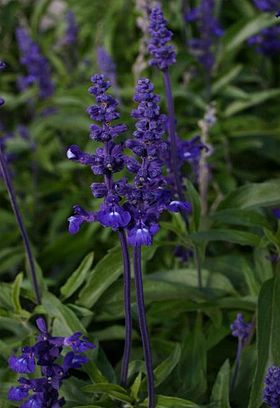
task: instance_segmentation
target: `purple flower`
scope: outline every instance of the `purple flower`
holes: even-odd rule
[[[123,145],[115,143],[113,139],[126,131],[127,127],[123,124],[112,124],[113,121],[119,118],[119,114],[117,110],[118,102],[114,97],[106,93],[110,86],[110,82],[106,81],[102,74],[98,74],[91,77],[92,85],[88,92],[94,96],[96,103],[87,109],[91,119],[95,120],[98,124],[95,123],[90,126],[91,133],[90,135],[93,140],[103,143],[103,147],[98,147],[94,154],[83,153],[80,149],[78,145],[71,145],[67,152],[68,159],[80,162],[81,164],[90,165],[92,172],[96,175],[103,176],[103,182],[93,183],[91,187],[93,195],[98,198],[105,198],[99,209],[96,213],[90,213],[82,209],[78,205],[74,207],[74,215],[69,218],[69,232],[74,234],[79,231],[80,226],[84,221],[91,222],[98,220],[102,226],[109,227],[115,230],[124,227],[129,223],[131,218],[129,212],[124,209],[120,204],[120,197],[115,189],[115,184],[113,180],[113,175],[124,168],[126,159],[123,153]]]
[[[151,38],[149,42],[148,49],[152,57],[150,64],[156,67],[161,70],[165,70],[176,62],[176,55],[175,50],[173,45],[166,44],[171,40],[173,34],[167,27],[167,22],[164,17],[161,7],[157,6],[158,7],[153,8],[150,15],[150,22],[149,31]]]
[[[11,387],[8,393],[8,399],[11,400],[16,401],[20,401],[23,399],[27,398],[30,388],[23,385],[24,386],[15,387]]]
[[[273,215],[278,219],[280,219],[280,208],[276,208],[272,210]]]
[[[280,26],[274,26],[263,29],[257,34],[249,38],[248,42],[249,46],[254,46],[258,52],[266,56],[272,56],[280,52]]]
[[[235,321],[230,326],[232,333],[233,336],[239,338],[244,344],[244,341],[248,338],[251,333],[253,327],[252,323],[247,323],[245,322],[242,314],[240,313],[238,313]]]
[[[81,207],[77,205],[73,206],[74,211],[74,215],[73,215],[68,218],[69,224],[69,230],[70,234],[75,234],[79,231],[81,224],[85,222],[90,222],[88,223],[94,222],[96,218],[96,214],[92,212],[88,212]]]
[[[39,332],[36,343],[30,347],[24,347],[22,355],[19,357],[12,356],[9,361],[11,369],[16,372],[28,374],[34,372],[36,365],[40,367],[41,373],[41,378],[34,378],[30,379],[22,377],[18,379],[19,386],[10,388],[8,395],[8,400],[19,401],[25,400],[19,408],[44,408],[42,407],[57,408],[63,406],[65,402],[63,398],[59,398],[59,390],[64,380],[70,376],[70,370],[79,368],[89,360],[85,357],[81,353],[95,347],[82,333],[75,333],[71,336],[67,337],[54,337],[49,334],[46,324],[43,318],[38,318],[36,322]],[[64,347],[71,347],[73,351],[67,353],[63,359],[62,354]],[[58,359],[62,360],[59,363]]]
[[[167,207],[168,209],[169,210],[173,212],[182,212],[191,213],[192,211],[192,207],[190,203],[173,200],[173,201],[170,202]]]
[[[65,338],[63,344],[72,348],[72,350],[76,353],[81,353],[89,350],[95,347],[89,340],[87,337],[83,336],[81,332],[77,332],[70,336]]]
[[[9,358],[9,365],[12,370],[18,373],[33,373],[35,369],[35,358],[33,349],[30,347],[24,347],[22,350],[22,354],[18,357],[14,356],[14,355]]]
[[[198,34],[198,37],[192,38],[188,43],[190,50],[191,54],[204,66],[205,70],[211,72],[213,68],[215,62],[215,58],[213,52],[213,48],[217,39],[218,38],[223,35],[223,31],[220,26],[217,20],[214,16],[215,0],[200,0],[199,6],[193,9],[185,15],[185,19],[187,23],[196,22]]]
[[[102,205],[101,209],[97,214],[97,219],[102,225],[106,227],[110,227],[114,230],[118,230],[117,229],[126,227],[129,223],[131,219],[131,217],[128,211],[126,211],[120,206],[116,203],[112,202],[109,202],[107,197],[107,199],[103,205]],[[115,198],[117,197],[112,197]]]
[[[263,399],[264,401],[269,407],[274,408],[279,408],[280,404],[280,368],[276,366],[271,366],[268,370],[266,374],[265,381],[265,386],[263,395]]]
[[[51,74],[48,62],[44,56],[41,53],[38,46],[30,37],[27,32],[24,28],[18,28],[16,31],[16,35],[19,48],[20,52],[20,60],[21,64],[25,66],[27,70],[27,75],[19,78],[18,83],[20,89],[24,90],[35,83],[39,88],[39,96],[41,99],[45,99],[51,96],[54,92],[54,86],[51,78]]]
[[[69,46],[73,46],[77,43],[78,37],[79,28],[78,27],[74,13],[70,10],[69,10],[66,15],[66,22],[67,26],[65,35],[63,41],[64,44]]]
[[[68,352],[70,353],[67,353],[64,359],[63,366],[63,370],[66,372],[73,368],[76,369],[82,368],[81,367],[82,365],[87,363],[88,361],[88,359],[84,356],[82,356],[73,352]]]
[[[129,171],[135,174],[133,185],[126,185],[123,189],[123,194],[126,198],[125,209],[128,210],[131,216],[131,220],[128,226],[128,240],[129,244],[134,246],[151,245],[154,235],[158,232],[159,228],[158,222],[160,215],[164,210],[177,211],[190,211],[190,205],[186,203],[172,201],[170,192],[167,186],[166,178],[163,174],[163,163],[162,156],[166,149],[166,143],[162,140],[165,130],[166,116],[161,114],[159,105],[160,97],[154,94],[154,88],[152,83],[147,79],[140,79],[137,84],[134,99],[138,104],[137,108],[132,110],[131,116],[136,119],[136,130],[133,134],[135,139],[131,139],[127,141],[126,145],[134,153],[135,157],[129,156],[126,161],[126,165]]]
[[[262,11],[267,12],[274,12],[278,11],[280,7],[279,0],[254,0],[254,3],[257,8]]]

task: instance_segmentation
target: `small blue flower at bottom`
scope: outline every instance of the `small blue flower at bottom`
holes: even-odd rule
[[[252,331],[253,326],[252,323],[246,323],[242,314],[238,313],[236,318],[234,322],[230,326],[232,333],[233,336],[239,338],[243,344],[250,335]]]
[[[40,367],[42,377],[30,379],[23,377],[18,378],[19,387],[12,386],[8,393],[8,399],[14,401],[20,401],[25,400],[19,408],[58,408],[64,405],[64,398],[59,398],[59,390],[62,385],[64,379],[69,378],[71,369],[79,369],[84,364],[88,362],[88,358],[81,354],[86,351],[95,347],[82,333],[77,332],[68,337],[54,337],[49,334],[44,319],[38,318],[36,322],[39,332],[36,343],[30,347],[23,347],[21,356],[17,357],[14,355],[10,357],[9,362],[10,368],[17,373],[26,374],[30,374],[35,372],[36,366]],[[63,358],[61,355],[64,347],[69,347],[73,350],[69,352]]]
[[[279,408],[280,406],[280,367],[275,366],[271,366],[268,370],[266,374],[265,381],[265,386],[263,395],[263,399],[264,401],[269,407],[274,408]]]

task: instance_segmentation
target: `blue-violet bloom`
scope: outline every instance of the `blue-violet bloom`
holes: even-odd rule
[[[265,377],[265,386],[263,395],[263,399],[264,401],[269,407],[274,408],[279,408],[280,406],[280,367],[275,366],[271,366],[268,370]]]
[[[39,89],[39,96],[41,99],[45,99],[51,96],[54,92],[54,85],[51,78],[51,73],[49,65],[47,59],[42,55],[38,46],[31,38],[27,32],[24,28],[18,28],[16,31],[16,36],[20,52],[20,62],[26,67],[27,71],[27,75],[23,76],[18,79],[18,83],[20,90],[24,90],[35,83]]]
[[[95,347],[82,333],[78,332],[68,337],[54,337],[49,334],[44,318],[38,318],[36,322],[39,332],[36,343],[30,347],[23,347],[22,353],[19,357],[12,355],[9,360],[10,368],[17,373],[24,374],[31,374],[35,372],[36,366],[40,367],[42,377],[29,379],[21,376],[18,380],[19,385],[11,387],[8,393],[9,400],[16,401],[23,401],[19,408],[41,408],[45,407],[54,408],[59,408],[65,404],[64,398],[59,398],[59,390],[62,385],[63,381],[71,375],[71,369],[78,369],[89,360],[85,356],[80,354]],[[70,347],[73,351],[69,351],[63,358],[62,352],[65,347]]]
[[[151,36],[148,47],[148,50],[152,56],[150,63],[152,65],[163,71],[167,69],[176,62],[176,53],[173,45],[168,44],[174,34],[167,28],[167,22],[163,14],[161,7],[157,6],[158,7],[153,8],[150,15],[150,21],[149,32]]]

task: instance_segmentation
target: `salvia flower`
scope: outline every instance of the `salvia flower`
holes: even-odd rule
[[[157,6],[158,7],[153,8],[150,15],[150,23],[149,30],[151,37],[149,42],[148,49],[152,57],[150,64],[157,67],[159,69],[164,71],[165,70],[176,62],[176,53],[173,45],[167,44],[171,39],[173,35],[171,31],[167,27],[167,22],[163,14],[161,7]]]
[[[172,196],[167,186],[166,179],[163,173],[163,164],[162,157],[167,148],[167,144],[163,139],[166,127],[166,116],[160,113],[159,103],[160,99],[158,95],[154,94],[154,85],[147,79],[140,79],[137,84],[134,99],[138,104],[138,107],[132,111],[132,117],[136,119],[136,129],[133,134],[134,138],[127,141],[126,146],[134,153],[134,157],[128,157],[126,163],[128,170],[135,174],[133,185],[124,185],[124,194],[127,200],[125,207],[129,212],[131,216],[131,221],[127,227],[128,231],[128,241],[132,246],[151,245],[153,237],[159,230],[159,216],[165,210],[177,212],[180,211],[190,213],[191,207],[189,203],[172,200]]]
[[[41,374],[41,378],[32,378],[20,377],[18,380],[19,385],[11,387],[8,393],[9,400],[16,401],[23,401],[19,408],[39,408],[43,407],[58,408],[65,404],[64,399],[59,397],[59,390],[62,385],[63,381],[71,375],[70,369],[79,369],[84,364],[89,361],[82,353],[95,347],[82,333],[78,332],[68,337],[54,337],[49,334],[46,324],[43,318],[38,318],[36,322],[39,332],[36,343],[30,347],[23,347],[21,356],[12,355],[9,360],[10,368],[15,372],[21,374],[34,374],[36,366],[40,368]],[[65,356],[62,356],[62,352],[66,346],[73,350],[68,352]]]
[[[256,7],[260,10],[264,12],[278,12],[280,9],[280,7],[279,0],[254,0],[254,3]]]
[[[20,90],[24,90],[34,84],[38,85],[39,91],[39,96],[41,99],[45,99],[49,97],[53,94],[54,90],[54,85],[52,81],[51,76],[50,68],[48,62],[44,56],[42,55],[38,46],[31,38],[27,32],[24,28],[18,28],[16,31],[16,36],[20,52],[20,60],[21,64],[25,66],[27,70],[27,75],[18,78],[18,85]]]
[[[280,26],[274,26],[263,29],[257,34],[249,38],[248,42],[249,46],[255,47],[258,52],[266,56],[272,56],[278,54],[280,51]]]
[[[103,74],[96,74],[91,78],[93,86],[89,88],[89,93],[94,96],[96,103],[87,109],[90,118],[96,122],[90,126],[91,133],[90,135],[93,140],[103,143],[103,147],[97,147],[95,154],[83,153],[77,145],[73,145],[68,149],[67,154],[68,159],[77,161],[82,164],[89,165],[93,173],[99,176],[103,176],[104,183],[94,183],[91,187],[94,196],[99,198],[104,196],[104,200],[100,207],[100,210],[95,213],[86,211],[79,206],[74,206],[74,215],[69,218],[69,232],[73,234],[78,232],[81,224],[87,222],[99,221],[104,227],[110,227],[115,230],[125,227],[130,221],[130,214],[124,209],[120,203],[121,199],[116,189],[117,184],[113,181],[113,175],[123,169],[125,165],[125,157],[123,153],[123,144],[115,144],[114,140],[117,136],[125,132],[127,128],[124,124],[111,124],[120,116],[117,110],[118,104],[117,100],[106,92],[112,84],[108,81],[105,81]]]
[[[266,374],[265,381],[265,386],[263,395],[263,399],[264,401],[269,407],[274,408],[279,408],[280,406],[280,367],[275,366],[271,366],[268,370]]]
[[[76,44],[78,40],[78,36],[79,30],[76,20],[75,15],[70,9],[66,14],[66,30],[63,42],[65,45],[72,46]]]
[[[201,0],[199,6],[193,9],[185,15],[185,21],[188,23],[195,22],[197,27],[197,36],[188,41],[188,45],[191,53],[207,71],[211,72],[215,63],[215,59],[213,51],[213,47],[214,47],[218,38],[223,35],[223,31],[220,26],[218,21],[214,16],[215,0]]]
[[[243,344],[247,340],[251,333],[253,327],[252,323],[246,323],[242,314],[238,313],[236,318],[234,322],[230,326],[232,333],[233,336],[238,338],[239,339],[240,339]]]

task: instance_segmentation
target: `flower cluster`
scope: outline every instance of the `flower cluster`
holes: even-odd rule
[[[20,401],[25,400],[19,408],[36,408],[43,407],[58,408],[64,405],[64,399],[59,397],[59,390],[62,384],[63,380],[69,377],[71,369],[77,369],[89,361],[82,353],[95,347],[88,339],[78,332],[68,337],[52,337],[48,332],[44,318],[38,318],[36,322],[39,332],[36,343],[32,346],[28,347],[23,347],[22,354],[18,357],[14,355],[10,357],[9,362],[10,367],[14,372],[22,374],[31,374],[35,372],[37,366],[41,369],[41,378],[32,378],[20,377],[18,380],[20,386],[11,387],[8,394],[8,398],[13,401]],[[60,356],[65,347],[70,347],[73,351],[69,351],[64,357]]]
[[[103,147],[97,148],[95,154],[83,153],[77,145],[72,145],[67,152],[68,158],[90,166],[94,174],[103,176],[105,182],[95,183],[91,185],[92,194],[97,198],[104,198],[98,212],[87,212],[79,206],[74,206],[74,214],[69,219],[69,232],[73,234],[77,232],[83,222],[99,221],[104,227],[111,227],[114,231],[125,227],[128,231],[128,240],[131,245],[151,245],[153,236],[159,229],[158,220],[162,211],[166,210],[189,213],[191,209],[190,203],[171,201],[171,193],[168,189],[166,178],[162,172],[163,160],[169,145],[162,139],[165,132],[167,117],[160,113],[159,103],[160,97],[154,94],[153,84],[147,79],[138,80],[134,100],[138,103],[138,107],[132,111],[132,117],[136,119],[136,129],[133,134],[134,138],[127,141],[125,145],[135,156],[123,154],[123,144],[115,144],[114,138],[125,131],[127,127],[123,124],[112,125],[111,122],[119,118],[119,114],[116,109],[118,104],[115,98],[106,93],[111,84],[104,80],[104,76],[99,74],[92,77],[93,86],[88,90],[96,98],[96,104],[88,107],[89,117],[100,124],[91,124],[91,139],[103,143]],[[125,167],[135,175],[133,184],[127,183],[126,179],[114,180],[113,175]]]
[[[258,52],[266,56],[272,56],[278,54],[280,51],[280,26],[274,26],[263,29],[257,34],[249,38],[248,42],[249,46],[254,46]]]
[[[19,48],[20,52],[20,62],[26,67],[28,74],[18,79],[18,83],[20,90],[24,90],[35,83],[39,88],[39,96],[41,99],[45,99],[49,97],[53,94],[54,90],[54,86],[51,77],[50,68],[48,63],[45,57],[43,57],[41,53],[37,44],[32,40],[27,32],[24,28],[18,28],[16,31],[16,35]]]
[[[242,343],[244,343],[250,335],[252,331],[253,326],[252,323],[246,323],[242,314],[238,313],[235,321],[230,326],[232,333],[233,336],[238,338]]]
[[[269,407],[274,408],[279,408],[280,404],[280,368],[276,366],[271,366],[268,370],[265,379],[265,385],[263,396],[264,401]]]
[[[262,11],[267,12],[277,12],[277,16],[279,13],[280,7],[279,0],[254,0],[254,3],[257,8]]]
[[[119,118],[119,114],[117,110],[118,103],[116,99],[106,93],[110,86],[110,82],[106,81],[103,75],[97,74],[91,78],[93,85],[88,91],[95,97],[96,104],[89,107],[88,111],[90,118],[99,124],[92,124],[90,127],[91,133],[90,135],[93,140],[103,143],[103,147],[97,148],[95,154],[89,154],[81,151],[77,145],[73,145],[68,149],[67,154],[68,159],[80,162],[81,164],[90,165],[92,170],[95,175],[103,176],[104,182],[91,184],[91,189],[95,198],[105,198],[99,211],[95,213],[86,211],[79,206],[74,206],[74,215],[69,218],[69,232],[73,234],[78,232],[81,224],[84,222],[92,222],[97,220],[104,226],[113,228],[114,230],[125,227],[130,222],[130,214],[121,207],[120,202],[121,198],[118,193],[119,182],[114,182],[113,178],[113,174],[123,169],[125,165],[125,157],[123,153],[123,145],[114,143],[115,137],[125,132],[127,128],[124,124],[120,124],[112,125],[111,122]]]
[[[173,34],[167,27],[167,22],[164,17],[161,7],[157,6],[158,7],[153,8],[150,15],[150,23],[149,30],[151,37],[150,42],[149,40],[148,50],[152,56],[150,63],[152,65],[163,71],[168,69],[169,66],[173,65],[176,61],[176,55],[175,50],[173,45],[166,44],[171,40]]]
[[[196,22],[198,34],[197,38],[192,38],[188,43],[188,45],[192,54],[200,63],[205,69],[207,71],[211,72],[213,68],[215,61],[213,51],[213,47],[216,43],[216,39],[223,35],[223,31],[220,26],[217,20],[214,16],[215,0],[201,0],[199,6],[193,9],[185,15],[185,20],[187,23]]]
[[[131,221],[128,227],[128,241],[132,246],[141,245],[151,245],[153,236],[159,229],[158,220],[160,215],[164,210],[168,210],[178,212],[180,211],[191,212],[191,207],[189,203],[176,201],[172,201],[171,194],[166,185],[166,178],[163,173],[163,164],[162,157],[168,148],[168,144],[162,138],[165,132],[167,116],[160,114],[159,102],[160,100],[159,96],[154,94],[154,85],[147,79],[140,79],[137,84],[134,99],[138,104],[138,107],[132,111],[132,117],[136,119],[136,130],[133,134],[134,138],[127,141],[126,146],[134,153],[135,157],[131,157],[126,160],[126,164],[129,171],[135,174],[133,185],[129,185],[124,186],[124,194],[128,200],[125,206],[131,215]]]
[[[63,44],[70,46],[76,44],[78,39],[78,34],[79,30],[74,13],[70,10],[69,10],[66,15],[66,23],[67,25],[65,35],[63,40]]]

